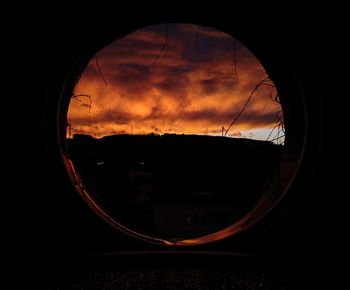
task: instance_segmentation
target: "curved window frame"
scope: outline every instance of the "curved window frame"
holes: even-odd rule
[[[61,156],[65,167],[69,176],[80,195],[93,211],[105,221],[120,231],[137,238],[148,242],[172,246],[190,246],[210,243],[216,241],[233,236],[245,231],[255,225],[272,211],[288,193],[295,180],[304,157],[304,151],[307,138],[307,112],[304,100],[304,93],[293,70],[293,68],[282,54],[274,55],[274,51],[268,51],[269,44],[264,43],[260,43],[256,35],[241,33],[237,33],[237,39],[250,49],[262,64],[268,73],[271,80],[275,83],[279,93],[282,107],[285,118],[286,132],[285,148],[296,162],[295,168],[291,174],[290,180],[285,186],[284,190],[276,197],[272,192],[269,197],[264,194],[265,198],[261,198],[254,208],[245,216],[231,225],[215,232],[198,237],[181,239],[157,237],[138,232],[124,225],[114,218],[107,214],[103,208],[99,205],[85,187],[76,170],[69,156],[66,138],[67,113],[71,94],[83,71],[87,64],[98,51],[118,38],[123,36],[115,35],[112,31],[108,31],[101,36],[91,40],[87,45],[81,56],[72,67],[69,74],[66,79],[61,92],[59,102],[57,113],[57,137]],[[236,39],[236,33],[224,31],[229,34],[234,34]],[[293,101],[291,94],[296,97]],[[125,35],[134,31],[125,32]],[[287,90],[292,87],[291,91]]]

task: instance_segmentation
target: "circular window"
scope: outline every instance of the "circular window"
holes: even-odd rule
[[[266,68],[247,47],[229,34],[212,28],[189,24],[161,24],[142,28],[112,42],[91,54],[88,61],[80,62],[69,79],[63,93],[60,112],[62,154],[68,171],[79,193],[95,212],[116,228],[144,240],[170,245],[193,245],[215,241],[242,231],[258,221],[279,201],[286,191],[293,177],[299,162],[302,150],[301,141],[297,141],[296,125],[289,121],[295,111],[292,105],[293,96],[285,92],[285,83],[277,84]]]

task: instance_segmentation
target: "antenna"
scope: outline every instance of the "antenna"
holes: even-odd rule
[[[70,125],[67,121],[66,126],[67,129],[68,127],[68,138],[71,138],[71,133],[72,129],[71,124]],[[67,130],[66,132],[66,139],[67,137]]]

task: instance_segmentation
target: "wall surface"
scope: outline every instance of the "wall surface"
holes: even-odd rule
[[[72,66],[86,46],[94,39],[114,29],[122,35],[145,25],[164,22],[187,22],[210,26],[244,36],[253,34],[260,40],[280,47],[294,68],[305,94],[309,112],[308,152],[315,152],[306,157],[304,172],[306,178],[296,187],[300,194],[294,204],[282,218],[272,215],[266,222],[274,221],[272,226],[257,228],[255,233],[195,248],[186,248],[185,251],[236,252],[297,259],[303,261],[312,261],[313,265],[334,269],[342,273],[348,270],[346,231],[348,231],[346,157],[346,128],[344,100],[346,93],[339,95],[339,65],[346,57],[340,50],[340,24],[325,21],[327,14],[309,13],[300,8],[295,8],[295,12],[276,14],[272,12],[261,13],[256,16],[249,13],[235,17],[234,13],[215,14],[214,18],[208,13],[184,13],[171,16],[167,13],[151,13],[146,16],[130,15],[125,21],[116,16],[110,18],[88,14],[80,19],[68,12],[58,15],[51,12],[16,17],[21,21],[17,29],[11,22],[2,27],[10,26],[2,43],[2,60],[5,64],[2,71],[5,77],[2,82],[2,142],[2,163],[1,218],[1,265],[8,271],[26,271],[41,263],[53,264],[64,267],[66,258],[113,252],[156,251],[168,251],[166,247],[146,244],[117,232],[99,218],[85,205],[72,186],[61,161],[57,145],[56,116],[55,105],[64,81]],[[149,261],[158,259],[140,258]],[[109,260],[103,262],[108,266]]]

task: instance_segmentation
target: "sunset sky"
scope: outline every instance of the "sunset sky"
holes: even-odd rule
[[[88,64],[74,90],[73,95],[91,95],[91,109],[89,98],[84,96],[72,98],[68,110],[68,122],[71,126],[71,134],[82,133],[98,137],[115,134],[131,134],[165,133],[221,135],[222,127],[226,129],[241,110],[255,86],[267,76],[261,64],[247,48],[227,34],[210,28],[188,24],[164,24],[145,27],[117,40],[97,53],[97,62],[95,56]],[[246,137],[256,139],[266,139],[273,127],[277,124],[276,113],[281,110],[281,106],[270,98],[276,95],[276,90],[268,85],[263,85],[255,92],[241,116],[228,132],[226,136]]]

